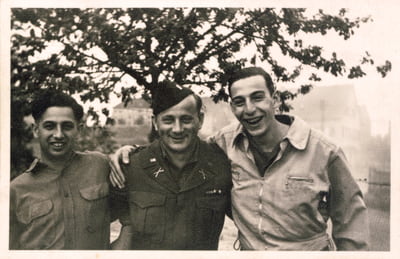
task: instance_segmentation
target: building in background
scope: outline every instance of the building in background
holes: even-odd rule
[[[115,141],[120,145],[143,145],[148,143],[148,137],[151,131],[151,121],[152,111],[148,102],[143,99],[134,99],[126,106],[122,103],[116,105],[113,109],[112,118],[114,119],[115,123],[112,129],[115,134]]]
[[[353,175],[357,179],[361,179],[364,181],[368,180],[369,170],[372,165],[369,156],[369,146],[371,142],[371,128],[369,116],[365,107],[358,104],[353,85],[334,85],[332,86],[326,86],[314,87],[307,95],[300,95],[289,103],[294,107],[291,113],[297,115],[306,121],[314,128],[319,130],[332,139],[336,143],[342,147],[351,166]]]

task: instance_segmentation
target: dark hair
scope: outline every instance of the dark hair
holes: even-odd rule
[[[228,90],[230,95],[231,93],[231,87],[233,83],[241,79],[247,78],[253,76],[262,75],[266,83],[267,89],[268,89],[271,96],[272,96],[275,90],[275,88],[272,80],[270,76],[263,68],[259,67],[248,67],[239,70],[235,72],[229,77],[228,82]]]
[[[36,121],[40,120],[41,117],[49,107],[69,107],[72,109],[74,116],[77,121],[81,120],[83,116],[83,110],[82,106],[77,103],[75,99],[68,95],[58,90],[50,89],[46,89],[37,94],[35,98],[31,103],[32,107],[32,115],[35,120]]]

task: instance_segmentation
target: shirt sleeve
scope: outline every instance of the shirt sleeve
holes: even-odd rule
[[[352,176],[343,152],[340,148],[337,153],[333,156],[331,161],[328,166],[328,174],[331,185],[329,200],[329,212],[333,225],[332,236],[336,244],[337,250],[348,250],[352,251],[359,250],[368,250],[369,228],[367,211],[360,188],[359,187]]]
[[[122,188],[124,189],[118,189],[117,187],[113,187],[110,183],[110,200],[111,222],[112,222],[118,219],[122,225],[130,225],[129,209],[128,198],[128,192],[127,187]]]
[[[21,232],[21,228],[18,222],[16,215],[15,205],[13,196],[14,197],[12,189],[11,188],[10,195],[10,216],[9,235],[9,249],[12,250],[19,249],[19,237]]]

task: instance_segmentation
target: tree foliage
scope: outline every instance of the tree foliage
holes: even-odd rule
[[[26,9],[14,8],[12,12],[11,83],[12,101],[28,100],[25,107],[21,107],[21,113],[25,113],[29,108],[29,100],[38,89],[45,87],[60,89],[71,94],[78,93],[83,101],[92,101],[96,99],[107,103],[112,92],[116,93],[123,102],[128,103],[135,93],[143,91],[143,96],[149,100],[159,81],[166,79],[172,80],[182,85],[198,85],[211,91],[215,101],[228,99],[225,90],[228,75],[239,68],[249,64],[258,65],[263,63],[267,70],[272,72],[277,82],[293,82],[303,73],[309,73],[309,83],[299,87],[298,93],[281,92],[281,110],[285,111],[289,109],[285,101],[299,94],[305,94],[310,90],[313,81],[320,81],[317,71],[353,78],[364,76],[363,66],[375,65],[368,53],[357,65],[350,67],[335,53],[325,54],[322,46],[306,45],[301,38],[306,34],[317,34],[324,35],[332,31],[345,40],[350,38],[362,23],[368,22],[370,18],[347,19],[345,9],[341,9],[336,15],[326,14],[321,10],[313,16],[306,15],[306,9],[285,9],[181,8],[86,9]],[[298,65],[295,69],[288,69],[273,52],[277,47],[283,55],[297,61]],[[241,58],[235,56],[248,46],[253,46],[255,50],[252,56]],[[390,62],[386,61],[385,65],[377,66],[377,71],[384,76],[391,68]]]

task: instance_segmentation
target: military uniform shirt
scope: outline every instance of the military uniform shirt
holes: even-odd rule
[[[74,153],[61,171],[57,171],[36,160],[27,171],[14,179],[10,186],[10,249],[107,249],[109,245],[110,225],[110,217],[108,196],[109,192],[108,177],[110,169],[107,160],[103,155],[95,153]]]

